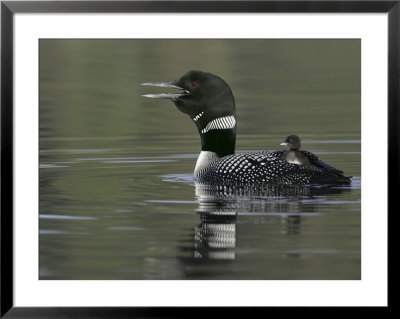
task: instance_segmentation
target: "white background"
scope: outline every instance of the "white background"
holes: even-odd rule
[[[15,79],[15,111],[14,222],[15,306],[236,306],[383,306],[387,304],[387,119],[387,14],[90,14],[15,14]],[[362,38],[362,280],[356,281],[133,281],[38,281],[38,38],[171,38]]]

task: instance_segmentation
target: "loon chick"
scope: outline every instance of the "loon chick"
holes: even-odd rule
[[[308,159],[304,154],[300,152],[301,144],[301,140],[299,136],[295,135],[289,135],[281,145],[287,146],[290,149],[282,155],[282,159],[286,160],[289,163],[301,165],[310,165],[310,161]]]
[[[286,151],[266,151],[235,154],[236,132],[236,117],[235,102],[230,86],[221,78],[215,75],[200,71],[190,71],[176,80],[167,82],[148,82],[143,85],[176,89],[176,93],[147,94],[143,97],[172,100],[178,109],[189,116],[197,127],[201,140],[201,152],[197,160],[194,172],[194,178],[197,183],[222,185],[249,186],[255,186],[267,184],[350,184],[350,178],[343,176],[342,172],[335,169],[320,160],[314,154],[306,152],[311,165],[298,165],[289,163],[281,158]]]

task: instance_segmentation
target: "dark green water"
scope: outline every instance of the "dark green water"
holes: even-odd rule
[[[361,96],[360,40],[40,40],[40,206],[39,259],[40,279],[356,279],[361,279]],[[139,86],[142,82],[172,80],[191,69],[197,69],[217,74],[229,83],[235,95],[238,125],[237,152],[281,148],[280,144],[287,135],[295,133],[302,137],[303,148],[318,154],[324,161],[354,177],[352,186],[321,189],[289,194],[276,192],[254,195],[214,197],[195,189],[191,175],[201,146],[195,125],[169,101],[142,98],[140,94],[161,93],[162,89]]]

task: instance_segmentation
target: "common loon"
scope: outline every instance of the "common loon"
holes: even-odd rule
[[[285,150],[244,153],[235,154],[236,132],[236,114],[234,98],[230,87],[221,77],[205,72],[191,70],[176,80],[167,82],[152,82],[142,83],[142,85],[171,88],[177,91],[173,93],[151,94],[142,95],[146,97],[160,99],[171,99],[180,111],[188,115],[196,125],[201,139],[201,152],[197,160],[194,172],[195,182],[203,184],[253,186],[269,184],[292,184],[296,185],[311,184],[350,184],[350,178],[344,176],[342,172],[335,169],[322,161],[314,154],[306,152],[311,165],[302,165],[292,164],[282,159]]]
[[[289,163],[301,165],[310,165],[310,161],[308,160],[307,156],[303,154],[300,150],[301,146],[301,140],[299,136],[295,135],[289,135],[281,145],[287,146],[290,149],[282,155],[282,159],[286,160]]]

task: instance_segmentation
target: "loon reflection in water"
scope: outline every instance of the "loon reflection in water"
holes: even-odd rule
[[[150,82],[141,84],[143,85],[163,87],[177,89],[176,93],[148,94],[143,97],[172,100],[180,111],[188,115],[196,125],[201,139],[202,150],[197,160],[194,172],[195,181],[198,183],[236,186],[241,185],[250,185],[255,186],[271,184],[290,184],[294,185],[315,184],[350,184],[351,178],[344,176],[342,172],[321,161],[316,155],[310,152],[302,151],[303,155],[307,157],[308,165],[301,165],[290,163],[282,158],[287,151],[267,151],[239,154],[235,154],[236,130],[236,114],[234,98],[230,87],[224,80],[215,75],[200,71],[189,71],[177,80],[168,82]]]
[[[219,262],[223,261],[228,262],[235,260],[238,254],[237,245],[241,237],[241,224],[246,223],[260,224],[265,223],[274,223],[282,225],[282,233],[288,236],[296,236],[301,234],[302,226],[310,219],[320,215],[315,210],[316,206],[309,203],[313,201],[317,202],[329,195],[352,191],[350,187],[319,186],[285,185],[268,185],[261,189],[256,187],[243,188],[214,185],[207,185],[195,184],[196,196],[199,205],[196,210],[200,218],[200,222],[191,232],[190,241],[178,248],[186,253],[190,252],[191,257],[179,257],[180,262],[184,264]],[[201,270],[197,269],[195,273],[184,267],[189,278],[202,276]],[[287,257],[296,258],[300,257],[300,253],[287,252]],[[181,182],[189,183],[189,180],[181,178]],[[169,179],[176,182],[177,180]]]

